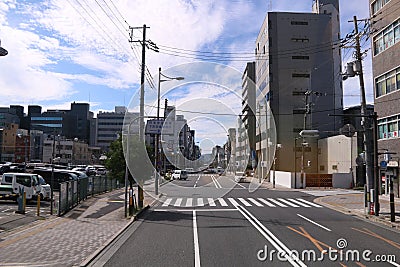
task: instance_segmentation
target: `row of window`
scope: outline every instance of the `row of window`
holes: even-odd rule
[[[394,116],[387,118],[378,120],[378,135],[379,139],[382,139],[395,138],[399,137],[399,126],[400,116]]]
[[[400,67],[395,70],[389,72],[377,78],[376,78],[375,82],[376,90],[376,97],[379,97],[400,89]]]
[[[374,14],[380,10],[383,6],[387,4],[390,0],[378,0],[374,1],[371,5],[371,9],[373,15]]]
[[[399,19],[387,27],[382,31],[374,37],[374,54],[375,56],[397,43],[400,42],[400,19]]]

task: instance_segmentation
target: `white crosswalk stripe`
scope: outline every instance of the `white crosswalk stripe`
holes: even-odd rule
[[[227,207],[225,206],[229,206],[228,205],[223,198],[218,198],[218,200],[221,205],[222,206]]]
[[[321,208],[323,207],[319,205],[308,201],[300,198],[298,198],[296,199],[307,204],[315,207]]]
[[[268,198],[269,201],[272,202],[281,207],[287,207],[287,206],[279,202],[278,201],[271,198]]]
[[[270,207],[275,207],[277,206],[273,204],[262,198],[258,198],[258,200]]]
[[[292,202],[304,207],[308,207],[307,208],[311,207],[311,206],[296,200],[291,198],[287,199],[290,200]]]
[[[186,207],[191,207],[192,205],[193,199],[192,198],[188,198],[186,203]]]
[[[248,207],[253,206],[251,204],[244,199],[242,198],[238,198],[238,200],[244,204],[244,205]]]
[[[173,198],[168,198],[162,205],[163,207],[167,206],[171,203],[172,199]]]
[[[322,208],[322,206],[309,201],[305,200],[301,198],[262,198],[245,198],[241,197],[237,198],[232,198],[232,197],[224,199],[225,198],[190,198],[178,197],[176,198],[172,197],[164,199],[164,202],[160,205],[163,207],[173,206],[174,207],[187,207],[187,208],[208,206],[213,207],[227,207],[231,205],[235,207],[241,205],[248,207],[256,207],[275,208],[279,207],[286,208],[290,207],[293,208],[311,208],[313,207]]]
[[[248,198],[249,201],[253,203],[257,206],[259,207],[263,207],[263,205],[255,200],[256,199],[250,198]]]
[[[182,198],[178,198],[175,203],[174,206],[180,206],[181,204],[183,199]]]
[[[301,207],[288,201],[282,198],[278,198],[278,200],[292,207]]]
[[[240,206],[239,205],[233,198],[228,198],[228,199],[232,204],[232,205],[236,207],[236,206]]]
[[[208,198],[208,201],[209,205],[215,207],[216,205],[216,203],[215,203],[213,198]]]
[[[198,198],[197,201],[197,205],[200,206],[204,206],[203,198]]]

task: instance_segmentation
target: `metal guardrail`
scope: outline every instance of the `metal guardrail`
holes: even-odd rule
[[[124,187],[116,178],[115,180],[106,175],[102,176],[91,176],[82,179],[60,183],[60,187],[58,203],[58,210],[57,215],[61,216],[71,210],[75,207],[82,201],[86,200],[88,197],[107,192]]]

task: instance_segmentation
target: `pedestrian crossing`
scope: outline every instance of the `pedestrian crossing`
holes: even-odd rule
[[[241,198],[243,197],[235,198],[230,197],[226,198],[183,198],[179,197],[177,198],[164,198],[160,205],[163,207],[202,207],[206,206],[213,207],[236,207],[240,205],[243,206],[248,207],[287,208],[322,208],[322,206],[304,199],[300,198]]]

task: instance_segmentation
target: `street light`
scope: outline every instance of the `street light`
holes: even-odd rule
[[[160,100],[161,82],[176,80],[181,81],[179,80],[184,80],[184,77],[170,77],[161,73],[161,67],[159,67],[158,87],[157,102],[157,123],[159,120],[160,114]],[[157,170],[159,154],[158,151],[159,135],[160,134],[156,133],[155,148],[155,157],[154,161],[155,173],[155,195],[158,195],[158,187],[159,179]],[[166,79],[161,80],[161,76],[165,78]]]

